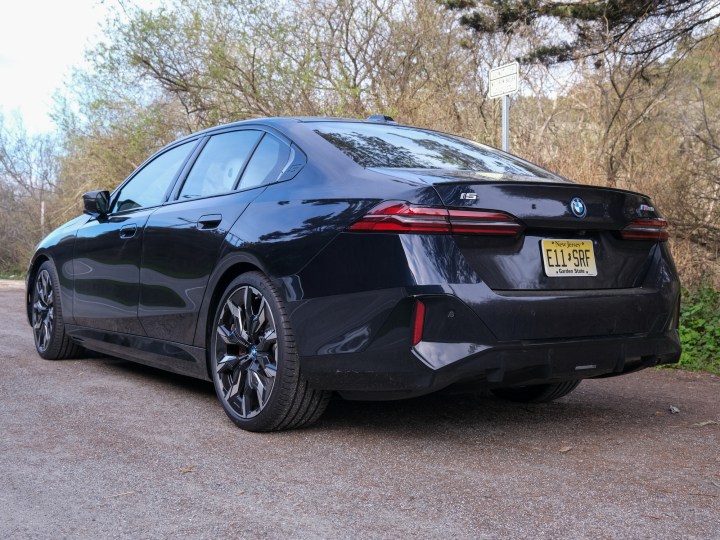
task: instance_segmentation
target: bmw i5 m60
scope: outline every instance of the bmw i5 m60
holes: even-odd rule
[[[320,417],[333,391],[348,399],[396,399],[422,395],[454,385],[490,389],[504,399],[545,402],[570,393],[582,379],[613,376],[678,360],[681,348],[678,337],[679,281],[667,244],[668,225],[648,197],[629,191],[577,184],[508,153],[449,134],[400,125],[383,116],[364,121],[317,118],[277,118],[233,123],[186,136],[154,154],[114,190],[85,193],[83,214],[55,230],[40,243],[27,272],[27,311],[39,355],[48,359],[68,358],[84,348],[213,382],[224,411],[240,427],[258,432],[306,426]]]

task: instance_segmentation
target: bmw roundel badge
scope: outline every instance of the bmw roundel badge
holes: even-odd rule
[[[585,204],[583,200],[579,197],[573,197],[570,202],[570,208],[573,214],[578,218],[584,218],[587,213],[587,209]]]

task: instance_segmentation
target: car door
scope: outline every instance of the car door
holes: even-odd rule
[[[147,163],[130,177],[112,196],[109,215],[92,218],[78,230],[73,254],[74,300],[73,314],[77,325],[117,332],[140,335],[145,335],[137,317],[143,230],[149,217],[165,200],[180,170],[197,144],[198,139],[170,148]]]
[[[201,304],[222,243],[228,231],[253,199],[261,193],[268,179],[275,180],[290,156],[290,146],[274,136],[255,129],[242,129],[212,135],[187,173],[184,182],[177,188],[174,200],[158,209],[151,215],[145,229],[142,254],[139,318],[147,336],[184,344],[192,344]],[[240,182],[240,177],[249,179],[247,189]],[[274,154],[267,154],[268,147],[276,148]]]

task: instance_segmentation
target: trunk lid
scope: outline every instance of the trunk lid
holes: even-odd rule
[[[652,263],[657,240],[628,240],[621,237],[620,231],[635,219],[660,217],[649,198],[641,194],[623,190],[576,184],[561,178],[532,178],[501,174],[449,171],[416,171],[403,172],[432,185],[447,208],[498,211],[513,215],[525,228],[522,234],[512,238],[476,235],[455,235],[455,239],[463,255],[482,279],[494,290],[589,290],[640,287]],[[543,253],[567,240],[573,241],[568,245],[590,249],[597,275],[580,275],[558,273],[552,266],[562,260],[563,253]],[[391,173],[398,177],[398,170]]]

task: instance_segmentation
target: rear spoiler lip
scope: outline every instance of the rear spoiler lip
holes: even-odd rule
[[[649,198],[646,194],[635,191],[619,188],[579,183],[557,175],[552,178],[530,177],[508,174],[490,173],[475,171],[460,171],[441,169],[389,168],[371,167],[366,169],[379,173],[408,180],[414,180],[420,183],[436,187],[447,185],[480,184],[488,185],[497,184],[503,185],[507,184],[528,185],[535,186],[542,185],[568,189],[575,189],[579,188],[624,193]]]

